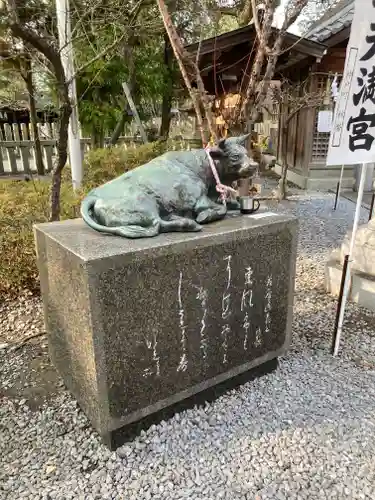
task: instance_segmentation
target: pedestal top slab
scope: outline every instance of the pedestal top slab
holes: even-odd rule
[[[232,213],[221,221],[205,225],[200,233],[169,233],[161,234],[153,238],[146,238],[133,240],[104,234],[95,231],[88,227],[82,219],[76,219],[57,222],[37,224],[35,230],[44,234],[50,238],[83,261],[92,261],[105,259],[120,255],[136,255],[145,258],[149,256],[153,257],[172,251],[187,250],[212,244],[213,240],[219,244],[229,240],[237,239],[242,240],[252,229],[262,233],[262,228],[268,228],[267,233],[271,226],[275,226],[292,221],[296,221],[296,217],[290,215],[271,212],[262,211],[252,215],[243,215],[238,212]]]

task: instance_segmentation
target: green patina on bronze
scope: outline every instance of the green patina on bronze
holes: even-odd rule
[[[234,199],[225,206],[217,201],[218,196],[207,153],[203,148],[189,151],[168,152],[137,168],[91,191],[82,202],[81,214],[85,222],[93,229],[100,232],[131,238],[153,237],[162,232],[183,231],[200,231],[203,224],[224,218],[228,209],[239,209],[238,203]],[[248,135],[221,140],[216,147],[210,149],[210,154],[214,161],[222,183],[230,184],[241,177],[252,175],[258,166],[249,156],[245,147]]]

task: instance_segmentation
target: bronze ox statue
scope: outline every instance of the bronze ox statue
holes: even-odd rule
[[[216,147],[208,149],[199,149],[188,151],[174,151],[168,152],[133,170],[125,173],[117,178],[92,190],[83,201],[81,207],[81,214],[85,222],[93,229],[100,232],[130,238],[153,237],[162,232],[185,231],[201,231],[203,224],[224,218],[228,209],[239,209],[237,199],[232,199],[226,203],[218,203],[218,195],[209,155],[211,156],[222,183],[229,185],[240,178],[253,175],[259,165],[249,155],[245,146],[248,135],[220,140]]]

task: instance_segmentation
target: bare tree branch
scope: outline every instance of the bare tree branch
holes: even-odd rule
[[[262,36],[263,35],[259,20],[259,18],[257,14],[257,11],[256,0],[251,0],[251,2],[253,13],[253,17],[254,23],[256,30],[256,32],[259,40]]]
[[[275,10],[275,2],[272,0],[266,0],[265,7],[265,13],[261,29],[261,34],[259,37],[259,42],[255,59],[246,92],[246,96],[242,103],[241,110],[241,115],[245,116],[249,108],[254,106],[257,93],[257,89],[261,80],[261,73],[266,55],[269,41],[272,31],[272,26]],[[255,120],[255,108],[251,113],[251,119]]]
[[[172,22],[171,18],[164,0],[156,0],[160,12],[173,50],[177,61],[186,86],[188,90],[193,103],[203,144],[205,145],[209,142],[206,137],[201,109],[203,108],[211,136],[216,142],[217,134],[213,115],[211,111],[211,107],[199,69],[189,53],[185,49],[179,36]],[[192,79],[196,78],[197,90],[192,87]]]
[[[88,67],[98,60],[103,58],[109,52],[117,46],[124,40],[127,35],[127,32],[123,32],[122,35],[111,44],[104,49],[100,52],[94,57],[85,63],[78,69],[76,71],[74,77],[66,83],[70,84],[73,79],[77,77],[78,74],[82,72]]]

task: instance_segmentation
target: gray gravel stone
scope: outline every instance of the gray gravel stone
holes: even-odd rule
[[[353,304],[348,304],[340,356],[332,359],[329,353],[336,301],[325,293],[323,285],[325,261],[344,236],[353,219],[355,205],[343,199],[336,213],[332,211],[333,196],[316,192],[310,195],[298,194],[276,210],[290,210],[301,219],[292,349],[281,359],[279,371],[240,387],[203,408],[189,410],[150,429],[114,453],[105,449],[72,398],[58,381],[58,390],[40,407],[33,411],[29,409],[30,402],[26,396],[15,398],[13,392],[19,383],[19,375],[29,356],[46,341],[42,339],[24,349],[14,351],[10,347],[32,331],[43,330],[42,309],[39,299],[25,298],[0,305],[0,381],[3,394],[0,407],[0,499],[97,499],[176,500],[180,499],[201,500],[219,499],[230,500],[375,499],[375,463],[373,459],[375,432],[375,316]]]

